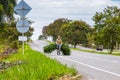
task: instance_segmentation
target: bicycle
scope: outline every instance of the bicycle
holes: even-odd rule
[[[57,55],[60,55],[60,50],[61,52],[60,48],[59,44],[58,46],[57,44]]]

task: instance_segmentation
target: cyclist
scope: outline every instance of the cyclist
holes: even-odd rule
[[[62,40],[60,36],[59,35],[57,39],[56,39],[57,51],[57,55],[60,55],[60,52],[62,44]]]

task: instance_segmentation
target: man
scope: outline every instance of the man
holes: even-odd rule
[[[57,51],[57,55],[60,55],[61,45],[62,47],[62,41],[60,36],[59,35],[57,39],[56,39]]]

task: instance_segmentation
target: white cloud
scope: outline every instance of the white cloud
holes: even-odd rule
[[[91,17],[95,14],[96,10],[97,12],[101,11],[107,6],[115,6],[113,5],[119,6],[118,2],[113,2],[110,0],[25,0],[32,8],[31,12],[27,15],[27,17],[35,22],[34,25],[35,30],[34,34],[32,38],[37,39],[39,34],[41,34],[42,27],[46,25],[47,25],[52,22],[56,19],[61,17],[70,18],[68,19],[72,19],[76,20],[75,19],[79,20],[81,19],[85,21],[91,25],[93,25],[94,24],[91,18],[93,18]],[[19,3],[20,0],[18,0]]]

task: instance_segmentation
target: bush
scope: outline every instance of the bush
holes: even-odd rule
[[[55,43],[51,43],[51,44],[45,46],[44,49],[44,53],[52,53],[52,51],[53,51],[57,48]],[[70,49],[68,45],[63,44],[61,47],[61,52],[62,50],[63,55],[70,55],[71,50]]]

